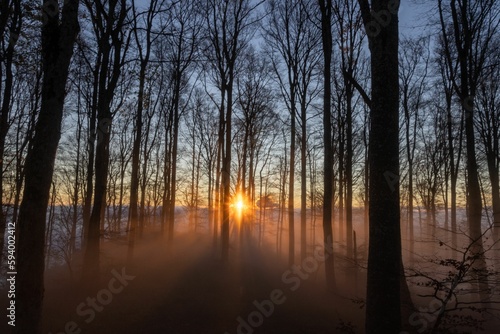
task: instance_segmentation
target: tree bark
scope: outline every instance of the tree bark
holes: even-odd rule
[[[333,208],[331,204],[333,201],[333,154],[332,135],[331,112],[331,69],[332,47],[332,23],[331,19],[332,15],[332,0],[319,0],[321,15],[322,41],[324,66],[323,68],[324,84],[323,109],[323,142],[324,146],[323,179],[324,188],[323,203],[323,226],[325,257],[325,272],[328,289],[335,290],[335,284],[334,259],[333,250],[333,241],[332,216]]]
[[[295,260],[295,233],[294,222],[295,218],[294,211],[294,199],[295,167],[296,133],[295,107],[292,106],[295,104],[294,98],[291,102],[292,108],[290,112],[291,117],[290,122],[291,122],[290,129],[290,150],[289,175],[288,206],[288,210],[289,246],[288,253],[289,251],[289,256],[288,261],[291,266]]]
[[[300,245],[301,259],[302,261],[306,258],[307,254],[307,188],[307,159],[306,161],[307,153],[307,119],[306,106],[304,105],[304,101],[302,101],[301,110],[301,141],[300,145],[301,155],[301,196],[301,207],[300,222],[301,234]]]
[[[44,76],[42,88],[42,97],[41,108],[34,135],[25,163],[25,184],[22,202],[20,207],[18,224],[19,230],[16,293],[16,303],[17,315],[15,333],[23,334],[28,333],[41,333],[40,323],[44,290],[44,268],[46,216],[57,148],[61,133],[61,127],[65,94],[65,88],[70,61],[72,57],[74,43],[79,30],[78,19],[78,0],[67,0],[64,4],[61,18],[58,10],[54,12],[44,12],[46,20],[42,28],[42,63]],[[44,8],[55,5],[49,0],[44,0]]]
[[[399,333],[401,325],[400,285],[402,260],[401,255],[399,191],[399,88],[398,57],[398,15],[399,1],[389,0],[373,0],[370,5],[367,0],[358,0],[369,39],[371,58],[371,99],[369,156],[370,154],[370,178],[369,203],[370,236],[367,280],[366,333]]]
[[[121,68],[123,64],[122,52],[126,52],[127,44],[124,48],[124,38],[122,31],[127,13],[126,0],[111,0],[106,8],[100,1],[92,2],[86,1],[86,5],[92,14],[93,19],[100,28],[98,42],[98,56],[101,61],[98,75],[97,120],[97,126],[94,168],[95,172],[94,193],[93,205],[89,220],[88,231],[88,238],[84,255],[82,278],[82,282],[89,284],[96,282],[99,275],[99,260],[101,227],[104,222],[104,210],[106,206],[106,198],[110,153],[109,149],[112,118],[111,105],[121,72]]]
[[[138,32],[137,16],[135,12],[135,1],[132,1],[132,7],[134,14],[134,34],[139,53],[140,60],[139,83],[137,101],[138,102],[135,121],[135,134],[132,151],[132,165],[131,176],[129,214],[130,227],[129,236],[129,242],[127,256],[129,263],[132,259],[134,250],[134,246],[137,233],[136,232],[139,217],[138,214],[139,169],[140,151],[141,146],[143,121],[144,99],[144,95],[146,76],[146,72],[149,61],[151,46],[151,32],[154,18],[156,11],[156,7],[157,1],[151,1],[146,14],[145,41],[146,45],[143,47],[140,40]]]
[[[15,48],[19,35],[21,31],[23,14],[20,0],[10,1],[4,0],[0,2],[0,38],[4,39],[7,27],[9,31],[9,39],[6,49],[0,52],[0,78],[5,81],[0,84],[0,89],[3,88],[1,93],[0,118],[0,263],[3,263],[2,259],[4,245],[6,222],[6,217],[4,213],[3,200],[4,188],[3,184],[4,176],[4,154],[7,134],[10,128],[9,117],[12,100],[12,90],[14,78],[13,71],[13,61]],[[4,77],[4,65],[5,67],[5,80]]]

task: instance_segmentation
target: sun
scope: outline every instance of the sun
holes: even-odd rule
[[[244,209],[245,205],[243,201],[243,200],[240,199],[236,201],[235,205],[235,209],[238,211],[242,211]]]
[[[236,214],[241,215],[245,209],[246,208],[246,204],[244,198],[242,194],[238,194],[234,197],[233,202],[231,206]]]

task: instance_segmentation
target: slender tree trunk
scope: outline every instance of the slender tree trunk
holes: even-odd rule
[[[346,237],[347,241],[346,245],[347,249],[347,257],[352,259],[353,249],[353,223],[352,212],[353,190],[353,175],[352,171],[353,155],[352,121],[352,87],[346,87],[347,92],[346,119],[346,164],[345,169],[346,191],[345,208],[346,206]]]
[[[95,180],[93,205],[89,220],[88,231],[88,238],[84,255],[82,281],[88,284],[96,283],[99,273],[99,265],[100,239],[101,229],[104,225],[104,216],[106,205],[106,198],[110,156],[109,149],[112,117],[111,105],[121,72],[123,52],[127,50],[128,44],[124,45],[124,37],[122,33],[127,12],[126,0],[113,0],[108,2],[110,7],[106,9],[100,1],[94,3],[85,2],[90,11],[95,11],[94,20],[95,25],[99,27],[98,38],[98,53],[101,60],[98,76],[97,119],[97,130],[95,164]]]
[[[288,203],[288,210],[289,244],[289,264],[292,265],[295,260],[295,245],[294,210],[294,189],[295,167],[295,157],[296,135],[296,125],[294,101],[292,101],[292,110],[290,114],[291,115],[290,136],[291,140],[290,147],[290,164],[289,180]]]
[[[302,103],[301,110],[301,260],[305,259],[307,255],[307,232],[307,189],[307,163],[306,159],[307,155],[307,128],[306,124],[307,119],[306,108]]]
[[[413,221],[414,217],[413,213],[414,205],[414,196],[413,173],[413,150],[411,137],[411,119],[410,110],[408,104],[408,100],[409,98],[407,92],[408,88],[405,84],[404,91],[404,100],[403,102],[405,118],[405,130],[406,152],[408,164],[408,213],[407,218],[408,218],[409,240],[408,238],[409,247],[410,259],[413,259],[414,245],[414,225]],[[413,136],[416,135],[414,130]],[[415,120],[415,124],[418,122]]]
[[[85,248],[88,238],[88,232],[91,210],[92,206],[94,170],[95,155],[96,133],[97,111],[98,89],[99,72],[101,65],[101,55],[98,54],[93,75],[93,86],[92,99],[90,107],[91,109],[89,121],[89,125],[88,152],[88,158],[86,180],[86,190],[83,208],[83,240],[82,244]]]
[[[325,270],[327,285],[329,289],[334,290],[336,285],[335,280],[334,264],[333,243],[332,216],[333,208],[329,203],[333,203],[333,155],[331,113],[331,69],[332,47],[332,24],[331,20],[332,14],[332,0],[319,0],[321,15],[322,39],[324,67],[323,69],[324,83],[323,108],[323,141],[324,145],[323,180],[324,187],[323,204],[323,228],[325,256]]]
[[[75,251],[76,247],[76,232],[78,220],[78,210],[80,186],[80,154],[81,142],[82,126],[81,122],[80,115],[78,115],[77,134],[76,160],[75,173],[75,177],[72,202],[73,200],[72,217],[72,223],[70,233],[70,256],[72,257]]]
[[[100,246],[101,224],[104,208],[105,210],[107,184],[109,164],[109,154],[110,130],[100,132],[100,138],[96,146],[95,169],[95,185],[93,205],[89,220],[88,233],[84,261],[82,281],[91,284],[96,281],[99,275],[99,260]],[[107,123],[111,127],[110,120],[109,106],[103,105],[104,101],[100,105],[97,119],[100,124]]]
[[[145,20],[145,46],[142,45],[139,37],[135,1],[132,1],[132,10],[134,14],[134,34],[136,43],[139,51],[140,63],[139,77],[138,100],[137,110],[135,120],[135,134],[132,151],[132,163],[129,212],[129,222],[130,226],[129,237],[129,243],[127,257],[129,262],[132,260],[135,240],[137,236],[137,228],[139,221],[138,206],[140,154],[142,136],[144,101],[146,76],[146,72],[149,61],[151,46],[151,32],[157,1],[150,1]],[[143,173],[143,178],[147,177]],[[144,151],[147,149],[145,144]]]
[[[364,170],[364,230],[365,252],[366,256],[368,253],[369,231],[369,148],[368,139],[369,133],[368,135],[369,128],[368,130],[368,125],[365,125],[363,132],[363,141],[365,149]],[[368,118],[366,114],[365,118],[365,122],[368,123]]]
[[[221,169],[222,159],[224,155],[224,130],[225,126],[224,115],[224,109],[225,87],[221,87],[221,104],[219,112],[219,126],[218,133],[216,169],[215,192],[215,202],[214,219],[213,217],[214,225],[213,244],[215,249],[217,248],[218,236],[218,231],[220,223],[221,202]]]
[[[6,223],[6,217],[4,213],[3,199],[4,189],[3,183],[4,175],[4,166],[6,137],[9,130],[9,116],[12,102],[13,72],[12,70],[15,47],[22,27],[22,16],[21,1],[17,0],[12,2],[12,8],[8,8],[11,1],[4,1],[0,2],[0,7],[2,14],[0,14],[0,37],[3,38],[7,27],[8,28],[10,37],[7,45],[1,56],[4,59],[0,59],[0,78],[5,81],[0,84],[0,89],[3,89],[1,97],[0,116],[0,263],[3,263],[3,254]],[[2,72],[5,61],[5,74]]]
[[[225,149],[222,168],[222,180],[223,204],[221,233],[222,249],[222,258],[223,262],[227,262],[229,257],[229,224],[230,214],[231,196],[230,192],[231,160],[231,151],[232,133],[231,129],[232,117],[233,89],[232,84],[233,80],[230,77],[227,89],[227,100],[225,120]],[[230,71],[232,74],[232,69]]]
[[[499,159],[494,155],[495,149],[489,154],[487,154],[487,163],[489,176],[491,185],[492,195],[493,226],[493,232],[497,238],[496,241],[500,235],[500,188],[499,167],[498,163]]]
[[[337,122],[338,124],[338,172],[338,193],[339,197],[338,198],[339,202],[338,209],[339,240],[342,242],[344,239],[345,234],[344,227],[345,223],[344,216],[344,184],[345,176],[344,172],[345,168],[345,161],[344,157],[345,153],[344,138],[344,123],[343,119],[341,102],[339,99],[338,106]]]
[[[143,121],[142,122],[143,113],[144,95],[145,75],[147,62],[142,61],[141,63],[139,77],[138,103],[135,121],[135,134],[132,151],[132,159],[131,182],[130,188],[129,219],[130,228],[129,233],[129,240],[127,256],[127,260],[130,262],[133,256],[137,225],[138,223],[138,197],[139,187],[140,149],[141,145]]]
[[[169,242],[173,242],[174,232],[175,215],[176,197],[176,191],[177,183],[176,185],[177,173],[177,163],[178,147],[179,125],[180,120],[179,111],[179,106],[181,83],[181,73],[177,70],[175,74],[175,87],[173,103],[173,135],[172,139],[171,166],[170,189],[170,203],[168,223],[168,238]]]
[[[171,157],[171,149],[172,143],[171,138],[172,120],[173,116],[171,112],[165,120],[165,152],[163,164],[163,187],[162,206],[161,233],[163,237],[165,233],[165,227],[168,223],[170,203],[170,191],[171,165],[172,165],[170,161]],[[168,225],[167,228],[168,231]]]

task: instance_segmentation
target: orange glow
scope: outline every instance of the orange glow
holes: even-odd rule
[[[246,205],[245,200],[242,194],[236,194],[233,200],[232,206],[234,213],[238,215],[239,216],[241,216],[243,212],[246,208]]]
[[[243,210],[245,205],[244,204],[243,200],[238,200],[235,204],[235,206],[236,210],[241,211]]]

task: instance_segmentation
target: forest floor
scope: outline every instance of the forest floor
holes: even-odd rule
[[[176,236],[175,243],[168,248],[166,240],[154,233],[148,233],[136,245],[134,264],[126,266],[127,240],[104,241],[101,253],[103,278],[94,289],[80,289],[77,279],[69,280],[67,267],[54,267],[47,271],[45,282],[46,287],[43,316],[43,333],[136,334],[148,333],[195,334],[273,333],[280,334],[361,333],[364,325],[358,321],[363,318],[364,309],[358,304],[347,298],[328,292],[323,281],[324,272],[311,261],[308,273],[296,271],[278,258],[273,251],[257,247],[253,239],[248,238],[244,249],[230,249],[230,263],[224,265],[220,260],[220,254],[214,254],[211,238],[202,235],[186,234]]]
[[[323,252],[317,240],[309,242],[308,257],[301,261],[297,242],[295,263],[302,265],[289,266],[285,248],[277,253],[276,247],[248,234],[242,241],[232,234],[228,263],[221,262],[220,245],[215,252],[212,238],[208,233],[178,232],[171,243],[154,228],[145,232],[143,237],[137,240],[132,263],[126,262],[128,242],[125,237],[106,237],[101,244],[101,280],[84,286],[80,282],[81,260],[76,257],[72,270],[62,262],[45,270],[45,293],[42,324],[42,334],[130,334],[157,333],[180,334],[307,334],[364,333],[364,300],[366,281],[366,257],[364,245],[358,246],[359,263],[355,264],[344,257],[345,249],[341,243],[335,242],[335,257],[336,293],[326,289],[323,260],[313,255]],[[414,282],[409,287],[416,310],[402,316],[409,321],[405,333],[421,333],[429,329],[435,318],[429,315],[416,317],[418,311],[427,312],[434,304],[428,299],[418,297],[425,289]],[[430,258],[440,259],[453,255],[427,239],[420,239],[415,245],[414,266],[438,276],[441,267],[430,262]],[[483,331],[462,330],[452,325],[453,333],[499,333],[500,318],[485,317]],[[8,298],[4,287],[0,287],[0,308],[5,310]],[[5,318],[0,323],[0,334],[11,332]],[[452,324],[459,320],[453,314]]]

